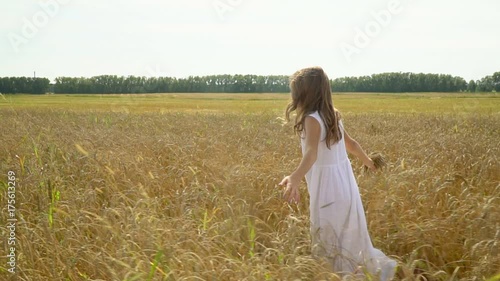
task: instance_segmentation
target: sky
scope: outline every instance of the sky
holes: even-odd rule
[[[2,2],[0,13],[0,76],[29,76],[46,77],[52,80],[59,76],[86,77],[108,74],[117,75],[186,77],[192,75],[234,74],[289,75],[301,68],[312,66],[322,66],[331,79],[347,76],[357,76],[388,72],[442,73],[476,80],[500,70],[500,18],[497,14],[500,9],[500,1],[496,0],[289,0],[59,0],[16,0]]]

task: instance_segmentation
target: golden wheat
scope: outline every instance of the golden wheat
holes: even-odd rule
[[[383,168],[387,165],[385,158],[380,152],[373,152],[368,155],[368,156],[373,162],[374,165],[377,171]],[[369,171],[367,166],[363,166],[365,172]]]
[[[0,116],[3,129],[0,151],[0,179],[4,184],[8,170],[14,170],[18,176],[17,199],[17,280],[336,280],[325,264],[310,257],[307,191],[302,187],[302,200],[296,207],[283,202],[277,183],[296,166],[300,158],[299,142],[289,125],[283,126],[277,111],[248,113],[203,113],[178,111],[142,113],[95,111],[90,108],[86,110],[48,109],[1,109]],[[481,280],[494,276],[500,270],[500,167],[498,159],[500,146],[500,115],[496,113],[347,113],[342,116],[350,134],[368,151],[383,151],[387,165],[384,173],[363,174],[361,170],[355,169],[374,246],[400,261],[399,280]],[[6,253],[7,230],[1,226],[2,253]],[[2,262],[0,278],[7,279],[6,265]],[[4,190],[0,202],[3,209],[7,203]],[[2,221],[6,220],[7,212],[1,212]]]

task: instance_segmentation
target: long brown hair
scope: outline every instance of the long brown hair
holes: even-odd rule
[[[321,67],[310,67],[295,72],[290,78],[290,86],[292,101],[287,105],[286,112],[286,118],[289,122],[292,111],[296,111],[294,130],[300,136],[304,130],[305,119],[308,114],[317,111],[325,124],[326,130],[326,143],[327,147],[340,141],[342,137],[339,126],[340,114],[333,106],[331,89],[329,79]]]

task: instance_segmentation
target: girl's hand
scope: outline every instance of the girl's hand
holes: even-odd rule
[[[377,169],[372,159],[368,158],[369,160],[370,161],[366,161],[364,164],[366,167],[372,171],[376,171]]]
[[[278,184],[281,186],[285,186],[285,189],[283,195],[284,200],[285,200],[290,203],[298,203],[300,200],[300,195],[299,188],[300,180],[297,180],[291,176],[287,176]]]

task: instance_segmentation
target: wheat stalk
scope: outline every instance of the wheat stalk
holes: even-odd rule
[[[368,155],[369,157],[373,162],[376,169],[379,170],[383,168],[387,165],[385,158],[381,153],[377,152],[373,152]],[[365,172],[368,171],[368,167],[367,166],[363,166]]]

